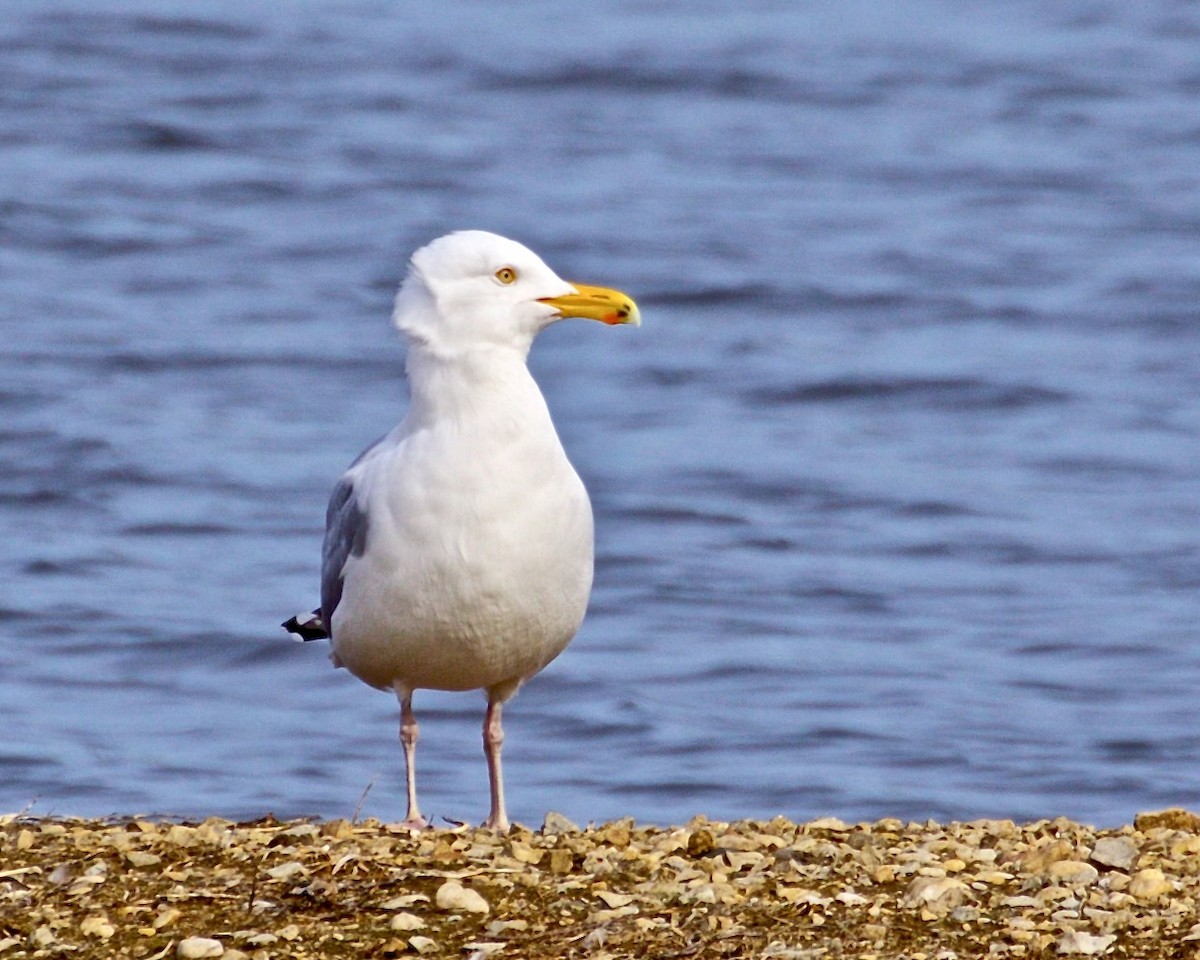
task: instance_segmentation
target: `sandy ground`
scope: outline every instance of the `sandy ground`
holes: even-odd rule
[[[1063,819],[1019,825],[1006,821],[847,824],[837,820],[716,823],[699,818],[674,829],[639,827],[630,820],[581,829],[552,813],[538,831],[517,826],[506,836],[467,827],[419,832],[375,821],[178,823],[137,819],[101,821],[0,816],[0,960],[21,957],[239,958],[368,957],[558,958],[591,957],[908,958],[912,960],[1059,956],[1200,957],[1200,818],[1184,810],[1139,815],[1133,826],[1101,831]]]

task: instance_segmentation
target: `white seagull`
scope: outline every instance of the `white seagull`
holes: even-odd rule
[[[584,317],[610,324],[639,324],[635,301],[619,291],[563,281],[532,251],[511,240],[483,231],[462,231],[440,238],[414,253],[395,302],[394,323],[407,339],[406,372],[412,389],[407,414],[398,426],[359,456],[338,481],[328,505],[322,557],[320,608],[283,624],[303,639],[331,639],[331,660],[375,688],[394,691],[401,705],[400,736],[405,756],[408,826],[427,827],[417,801],[414,760],[419,728],[411,708],[414,689],[485,690],[489,700],[482,732],[489,771],[491,808],[484,827],[508,830],[501,765],[502,704],[568,646],[583,620],[593,578],[593,517],[586,490],[563,450],[542,395],[526,364],[533,337],[559,318]]]

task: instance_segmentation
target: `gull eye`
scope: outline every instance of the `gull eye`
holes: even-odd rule
[[[515,269],[511,267],[503,267],[495,272],[494,276],[501,284],[509,285],[515,282],[517,278],[517,273]]]

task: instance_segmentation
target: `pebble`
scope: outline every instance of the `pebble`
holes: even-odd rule
[[[109,939],[115,934],[116,930],[104,916],[91,916],[83,920],[79,926],[80,932],[87,936],[103,939]]]
[[[931,877],[919,876],[909,883],[902,900],[902,905],[909,908],[924,907],[933,912],[947,912],[962,904],[968,888],[960,879],[948,877]]]
[[[559,812],[549,811],[544,818],[542,828],[542,834],[567,834],[580,832],[580,827]]]
[[[1128,870],[1133,864],[1138,854],[1138,848],[1127,836],[1101,838],[1096,842],[1091,855],[1089,859],[1093,862],[1104,866],[1120,870]]]
[[[1146,868],[1134,874],[1127,888],[1128,894],[1140,900],[1152,900],[1171,893],[1173,889],[1172,883],[1168,882],[1163,872],[1156,868]]]
[[[1046,875],[1051,879],[1059,882],[1073,884],[1092,884],[1099,878],[1099,871],[1089,863],[1075,860],[1060,860],[1049,864],[1046,869]]]
[[[1055,838],[1037,843],[1020,854],[1018,858],[1022,868],[1031,873],[1044,873],[1052,863],[1074,858],[1074,844],[1063,839]]]
[[[1061,955],[1094,955],[1104,952],[1117,938],[1112,934],[1096,935],[1081,931],[1069,931],[1060,938],[1056,945],[1056,952]]]
[[[1164,829],[1177,830],[1193,833],[1200,833],[1200,817],[1194,813],[1180,808],[1170,808],[1159,811],[1147,812],[1137,814],[1134,821],[1135,830],[1146,832],[1156,829]]]
[[[215,958],[222,957],[225,951],[221,942],[217,940],[203,937],[189,937],[180,941],[176,948],[176,955],[179,960],[203,960],[203,958]]]
[[[463,887],[457,880],[448,880],[438,888],[435,898],[435,903],[438,908],[444,911],[463,911],[474,913],[487,914],[490,909],[489,905],[482,895],[472,889]]]

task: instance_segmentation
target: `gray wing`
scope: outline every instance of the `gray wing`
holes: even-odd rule
[[[352,556],[361,556],[365,552],[368,533],[368,516],[358,500],[353,479],[344,475],[333,490],[327,509],[325,538],[323,542],[320,596],[321,604],[321,616],[326,630],[332,633],[332,620],[334,612],[342,597],[346,562]],[[353,467],[379,444],[373,444],[354,461]]]

